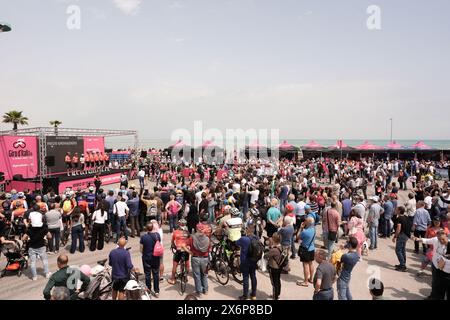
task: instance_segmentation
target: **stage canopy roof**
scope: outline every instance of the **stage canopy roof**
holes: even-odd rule
[[[354,147],[358,150],[379,150],[383,149],[383,148],[373,144],[368,141],[365,141],[363,144],[356,147]]]

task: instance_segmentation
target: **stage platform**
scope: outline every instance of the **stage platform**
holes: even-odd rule
[[[113,169],[105,171],[85,174],[81,175],[73,176],[65,174],[61,174],[53,175],[48,178],[44,178],[41,186],[38,178],[30,179],[26,179],[19,181],[14,180],[7,182],[6,191],[9,191],[15,189],[19,191],[26,189],[34,190],[39,189],[43,190],[44,194],[50,188],[59,193],[63,192],[68,188],[75,190],[88,188],[90,186],[94,186],[94,179],[97,174],[100,176],[102,183],[102,187],[120,182],[121,174],[125,173],[129,176],[129,180],[133,178],[134,173],[127,169]]]

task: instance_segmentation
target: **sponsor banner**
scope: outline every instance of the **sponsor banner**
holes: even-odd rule
[[[48,168],[48,173],[62,173],[67,171],[65,161],[65,157],[68,151],[72,158],[76,152],[79,158],[83,152],[84,148],[84,140],[82,137],[60,136],[48,136],[46,139],[46,148],[48,157],[55,157],[55,165]]]
[[[59,190],[57,190],[61,193],[63,192],[67,189],[65,188],[70,188],[74,190],[81,189],[85,189],[89,187],[90,185],[94,186],[94,177],[83,179],[78,180],[66,181],[60,183],[59,186]],[[110,185],[112,184],[119,183],[120,181],[121,173],[116,173],[114,174],[100,176],[102,182],[102,186]]]
[[[25,178],[35,178],[38,174],[38,159],[37,138],[32,136],[0,136],[0,171],[5,173],[5,180],[12,180],[14,175],[20,174]]]
[[[86,136],[88,137],[84,137],[84,152],[85,154],[89,152],[97,152],[104,153],[105,149],[104,137],[92,137]]]

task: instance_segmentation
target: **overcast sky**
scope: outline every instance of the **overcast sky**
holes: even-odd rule
[[[66,127],[137,129],[142,138],[168,138],[175,128],[193,129],[193,120],[203,120],[206,128],[280,128],[280,137],[325,139],[340,137],[350,139],[389,139],[389,118],[394,118],[394,136],[398,139],[448,139],[450,135],[450,0],[419,1],[394,0],[309,0],[192,0],[188,1],[138,0],[44,0],[40,1],[0,0],[0,20],[11,24],[14,31],[0,35],[0,113],[13,109],[23,110],[30,119],[30,126],[46,126],[51,119],[60,119]],[[366,27],[367,7],[373,3],[381,8],[381,30],[370,30]],[[67,29],[67,6],[78,5],[81,10],[81,30]]]

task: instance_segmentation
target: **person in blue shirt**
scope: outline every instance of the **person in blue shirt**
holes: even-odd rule
[[[315,254],[315,245],[314,243],[316,232],[315,233],[314,219],[312,216],[308,216],[305,221],[302,225],[299,231],[298,239],[301,239],[301,243],[299,249],[299,256],[303,266],[304,276],[304,281],[297,281],[297,285],[305,287],[309,287],[309,283],[313,283],[314,269],[313,263]]]
[[[381,238],[390,238],[391,234],[391,228],[390,221],[392,218],[394,214],[394,206],[388,195],[385,195],[384,200],[385,201],[383,205],[384,213],[383,212],[382,217],[380,220],[381,230]]]
[[[133,191],[130,198],[129,199],[126,203],[129,209],[130,225],[131,233],[130,237],[134,238],[136,232],[136,236],[140,236],[139,212],[139,198],[136,191]]]
[[[161,257],[153,255],[155,244],[159,241],[161,241],[160,234],[157,232],[153,232],[153,223],[149,222],[146,226],[147,233],[142,236],[140,242],[140,250],[142,255],[142,259],[145,276],[145,280],[147,288],[151,291],[152,285],[152,279],[153,277],[154,291],[154,296],[158,298],[160,290],[159,287],[160,278],[159,273],[160,267]]]
[[[258,239],[254,234],[255,227],[249,224],[246,229],[246,236],[242,236],[239,240],[236,241],[236,245],[240,247],[240,270],[243,276],[243,295],[239,297],[239,300],[249,300],[249,277],[251,281],[251,289],[250,300],[256,300],[257,283],[256,272],[257,266],[257,262],[251,261],[248,257],[249,248],[251,243],[252,238]]]
[[[267,236],[271,238],[273,234],[277,232],[279,227],[278,222],[281,216],[281,211],[277,208],[278,204],[278,200],[276,199],[272,199],[271,204],[271,206],[267,212]]]
[[[112,268],[111,273],[111,277],[113,282],[112,287],[112,300],[124,300],[125,298],[124,289],[130,277],[130,271],[138,272],[138,269],[134,268],[129,251],[125,249],[127,243],[126,239],[122,237],[118,242],[118,248],[112,250],[109,255],[109,264]]]
[[[337,282],[338,300],[353,300],[352,297],[349,286],[351,277],[351,273],[353,269],[360,259],[360,257],[357,251],[358,244],[358,240],[354,237],[350,237],[349,242],[348,241],[350,247],[348,253],[342,255],[341,260],[342,269]]]

